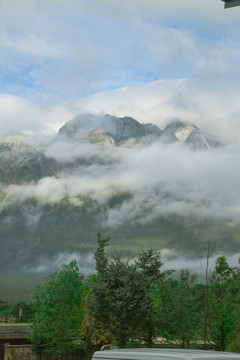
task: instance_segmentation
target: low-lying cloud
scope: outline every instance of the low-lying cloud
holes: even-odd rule
[[[109,227],[118,227],[128,219],[136,220],[142,223],[148,223],[160,216],[174,214],[204,218],[212,218],[239,221],[240,215],[240,200],[239,191],[240,173],[238,165],[240,154],[240,145],[236,143],[217,149],[209,151],[193,151],[186,146],[178,143],[166,144],[157,141],[146,147],[137,146],[132,149],[125,149],[117,161],[105,164],[97,163],[89,165],[82,165],[66,172],[62,171],[55,177],[42,178],[37,184],[11,185],[4,187],[4,192],[7,196],[8,201],[24,201],[28,199],[36,199],[41,205],[57,203],[67,198],[73,204],[80,206],[84,204],[84,200],[87,196],[100,205],[106,204],[108,200],[116,194],[127,193],[132,195],[113,208],[106,209],[104,224]],[[89,144],[90,153],[96,150],[96,144]],[[74,157],[74,152],[70,154]]]
[[[55,142],[48,147],[45,152],[46,156],[51,157],[55,159],[59,162],[72,162],[77,159],[82,157],[86,159],[98,155],[101,150],[101,148],[100,144],[92,144],[87,141],[79,141],[78,143],[74,142],[75,143],[68,141],[60,140]]]

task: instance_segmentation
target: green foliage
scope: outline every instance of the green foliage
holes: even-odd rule
[[[34,312],[32,308],[31,304],[27,304],[26,302],[22,301],[15,304],[13,304],[5,302],[0,302],[0,317],[1,321],[5,321],[5,320],[7,316],[8,321],[13,322],[31,322],[34,316]]]
[[[225,257],[222,256],[217,259],[215,269],[210,279],[210,309],[209,326],[211,335],[217,346],[219,350],[225,351],[227,346],[230,342],[232,333],[235,327],[237,318],[237,314],[235,310],[236,294],[237,286],[236,288],[236,283],[239,284],[239,277],[235,275],[237,274],[237,269],[229,266]]]
[[[227,346],[227,351],[231,352],[240,353],[240,332],[239,332],[235,334],[234,334],[229,343]]]
[[[93,296],[90,306],[90,310],[97,323],[113,336],[114,340],[119,347],[125,347],[130,338],[141,337],[144,326],[147,326],[152,338],[156,323],[155,319],[157,314],[155,310],[155,305],[159,302],[154,301],[154,288],[152,285],[152,281],[160,276],[160,268],[163,264],[160,260],[160,254],[152,251],[144,253],[144,251],[133,266],[128,261],[121,258],[118,254],[112,260],[108,260],[105,253],[105,247],[108,243],[108,239],[102,241],[99,234],[98,241],[98,247],[94,254],[96,262],[96,267],[98,271],[98,275],[93,285]]]
[[[166,337],[181,341],[182,348],[189,347],[190,341],[198,336],[198,332],[200,320],[200,315],[197,309],[197,305],[196,278],[196,274],[192,274],[189,270],[181,270],[178,280],[168,280],[163,283],[161,289],[163,299],[162,322],[162,329]]]
[[[128,262],[123,260],[116,256],[113,261],[110,262],[104,276],[99,276],[93,286],[93,298],[91,304],[91,311],[97,323],[107,331],[111,333],[115,341],[119,347],[124,347],[128,341],[129,338],[136,336],[136,331],[139,323],[144,315],[144,298],[147,284],[145,279],[141,273],[137,272],[135,267],[130,265]]]
[[[83,315],[81,308],[84,290],[84,277],[79,271],[76,261],[72,261],[67,265],[62,265],[62,269],[51,274],[46,278],[44,284],[36,289],[34,296],[34,301],[33,305],[35,312],[35,320],[32,326],[33,330],[31,339],[33,343],[35,351],[39,353],[45,352],[53,355],[55,360],[65,360],[69,352],[74,346],[72,338],[79,335],[79,328]]]
[[[162,307],[161,306],[162,300],[160,292],[159,285],[164,279],[174,271],[170,270],[161,271],[163,264],[161,260],[161,256],[160,251],[154,251],[153,249],[149,249],[145,251],[144,250],[140,253],[137,260],[135,261],[136,269],[144,275],[148,279],[145,291],[147,292],[148,296],[146,299],[146,308],[145,313],[141,321],[140,326],[142,330],[142,339],[147,343],[148,347],[152,347],[153,341],[160,332],[160,320]]]
[[[160,251],[158,251],[151,249],[149,249],[145,251],[144,250],[139,254],[138,258],[135,262],[137,269],[141,272],[145,274],[145,276],[149,277],[150,282],[155,282],[160,281],[164,279],[173,272],[173,270],[169,270],[161,271],[161,267],[163,266],[163,262],[161,260],[161,255]]]
[[[97,249],[94,254],[94,258],[96,262],[96,269],[99,274],[102,275],[104,274],[107,268],[108,262],[108,260],[105,254],[105,247],[108,245],[110,238],[102,239],[100,233],[98,233],[98,238],[97,242],[98,246]]]

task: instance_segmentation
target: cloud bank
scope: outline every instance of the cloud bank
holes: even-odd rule
[[[23,201],[34,198],[42,205],[58,203],[67,197],[73,204],[80,206],[84,204],[83,198],[89,197],[101,205],[107,202],[114,194],[131,192],[132,196],[116,207],[106,210],[104,224],[109,227],[117,227],[121,225],[128,219],[136,220],[142,223],[147,223],[163,215],[177,214],[189,217],[225,219],[238,221],[240,217],[240,199],[238,190],[240,178],[240,173],[238,165],[240,153],[240,147],[238,143],[229,145],[223,148],[209,151],[193,151],[181,144],[164,144],[156,142],[146,148],[136,144],[135,149],[120,149],[117,161],[113,163],[97,163],[87,166],[81,166],[72,171],[59,173],[58,177],[50,177],[41,179],[37,184],[15,185],[10,185],[4,188],[4,192],[7,196],[8,201]],[[96,144],[88,144],[88,150],[96,151]],[[62,143],[58,145],[61,151],[65,149]],[[71,155],[73,161],[75,156],[72,150]],[[67,161],[71,160],[68,154]]]

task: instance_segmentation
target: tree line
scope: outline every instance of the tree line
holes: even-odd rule
[[[85,351],[87,359],[91,357],[92,352],[106,344],[111,344],[121,348],[129,346],[154,346],[156,338],[163,338],[171,342],[171,346],[207,348],[212,345],[216,350],[240,352],[240,324],[239,320],[240,272],[240,267],[231,267],[224,256],[218,257],[214,271],[209,275],[206,267],[206,284],[198,283],[197,275],[186,269],[181,270],[177,276],[173,276],[174,270],[162,270],[161,252],[150,249],[146,251],[142,251],[134,261],[130,261],[117,254],[110,258],[106,255],[106,249],[109,244],[109,238],[103,239],[98,233],[97,246],[94,256],[96,263],[96,273],[87,278],[80,271],[75,260],[66,265],[62,265],[61,270],[53,273],[47,277],[42,285],[37,287],[34,296],[32,306],[34,314],[33,330],[31,338],[35,352],[40,356],[47,353],[55,360],[66,360],[74,348],[80,348]]]

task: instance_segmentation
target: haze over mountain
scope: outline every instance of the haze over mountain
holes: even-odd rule
[[[43,272],[54,268],[67,259],[78,257],[85,272],[93,271],[92,255],[96,244],[96,234],[100,231],[103,236],[111,236],[111,244],[125,255],[134,256],[142,248],[154,247],[162,250],[163,257],[170,262],[184,256],[186,261],[203,256],[209,238],[216,253],[223,253],[233,254],[238,251],[240,230],[239,213],[239,199],[236,195],[238,172],[234,165],[233,150],[236,144],[225,144],[213,134],[205,135],[196,125],[179,120],[173,120],[163,130],[151,123],[143,124],[130,117],[86,114],[78,115],[61,127],[55,137],[42,141],[17,133],[9,134],[0,138],[0,175],[1,179],[0,196],[0,266],[2,271],[15,272]],[[231,184],[231,188],[225,188],[225,183]]]
[[[80,165],[88,165],[101,162],[115,162],[120,155],[121,151],[128,148],[134,148],[135,145],[146,147],[159,140],[162,144],[178,142],[188,145],[191,149],[200,150],[206,150],[223,145],[218,139],[208,139],[199,129],[196,125],[178,120],[171,121],[162,131],[157,125],[149,123],[143,124],[130,117],[119,118],[115,116],[107,115],[100,115],[87,114],[83,115],[78,115],[59,129],[57,136],[52,140],[44,144],[34,138],[18,133],[12,133],[0,137],[0,149],[1,157],[0,161],[1,183],[11,184],[32,183],[46,177],[51,177],[64,170],[69,172],[69,168],[74,168]],[[78,148],[79,152],[75,153],[73,147]],[[110,150],[108,147],[116,148]],[[75,158],[75,162],[71,161]],[[56,153],[60,151],[59,155]]]

